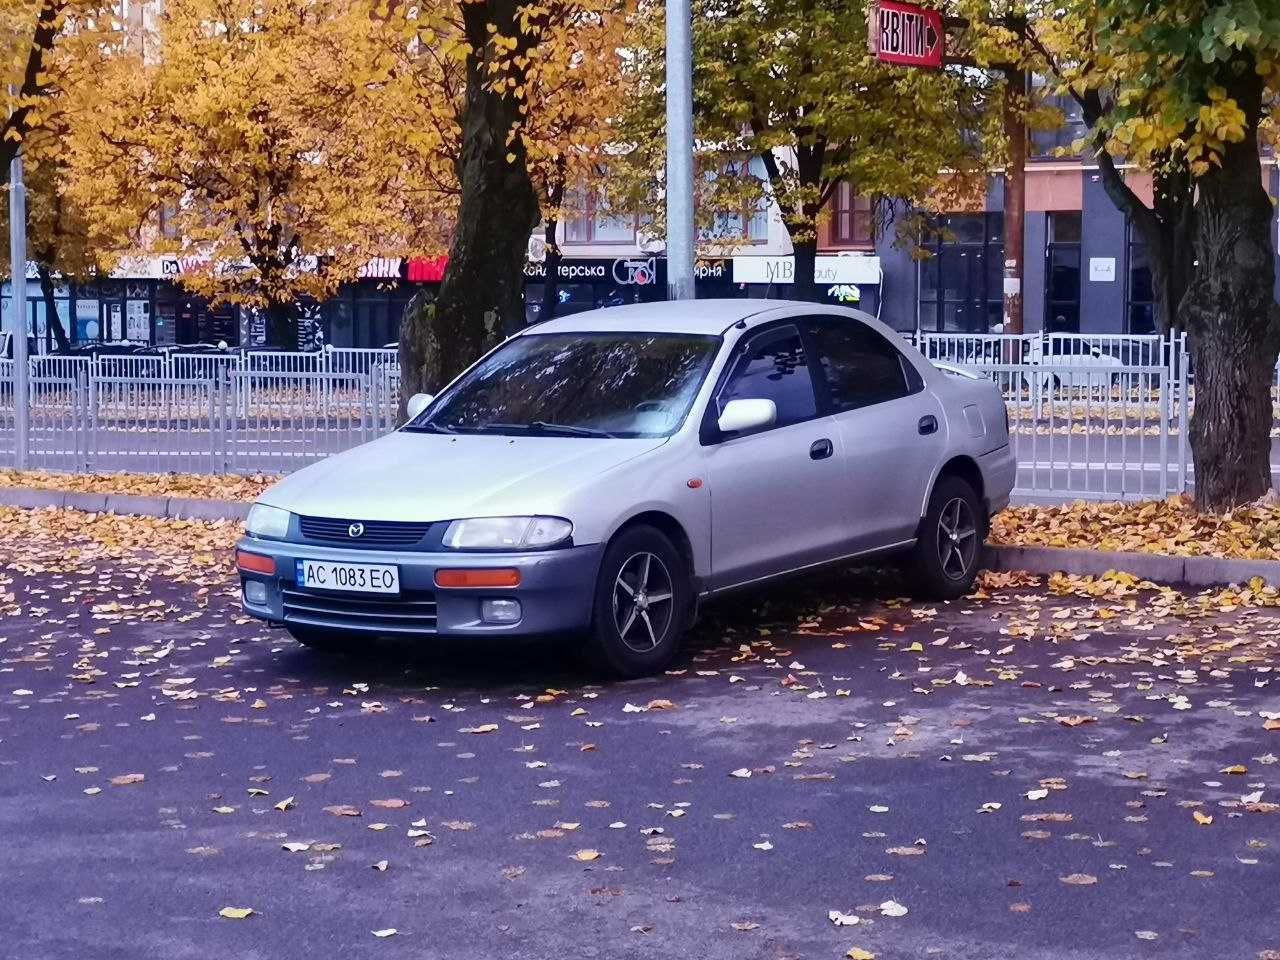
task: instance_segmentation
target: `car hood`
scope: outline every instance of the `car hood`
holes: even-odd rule
[[[266,491],[259,500],[302,515],[367,520],[435,521],[480,516],[556,513],[566,495],[609,470],[661,446],[667,439],[625,439],[426,434],[399,431],[299,470]]]

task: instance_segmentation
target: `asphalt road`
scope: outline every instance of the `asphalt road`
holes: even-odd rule
[[[10,596],[0,597],[0,923],[7,958],[497,958],[841,958],[854,947],[880,958],[1280,957],[1280,838],[1280,731],[1264,730],[1264,711],[1280,711],[1272,664],[1280,625],[1274,610],[1182,601],[1117,585],[1092,598],[1015,584],[952,606],[886,601],[905,588],[892,577],[847,573],[737,599],[710,611],[677,670],[651,681],[594,685],[557,646],[366,650],[352,659],[318,656],[236,614],[226,577],[50,553],[33,561],[20,544],[6,544]],[[222,918],[223,907],[252,908],[247,919]]]

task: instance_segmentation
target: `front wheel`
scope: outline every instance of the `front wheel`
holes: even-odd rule
[[[589,651],[598,665],[619,677],[634,678],[658,672],[670,664],[678,650],[680,638],[688,624],[692,593],[686,562],[666,535],[651,526],[637,526],[618,535],[605,552],[596,586]]]
[[[967,481],[955,476],[940,478],[933,491],[910,562],[911,584],[919,595],[952,601],[970,592],[978,572],[986,525],[978,495]]]

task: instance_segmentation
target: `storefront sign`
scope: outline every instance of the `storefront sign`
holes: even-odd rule
[[[1114,282],[1116,278],[1116,258],[1100,257],[1092,257],[1089,264],[1090,268],[1090,282]]]
[[[450,257],[446,254],[433,257],[414,257],[409,259],[406,272],[407,280],[411,282],[442,282]]]
[[[873,256],[817,256],[815,263],[815,282],[821,285],[852,284],[878,285],[881,281],[880,258]],[[792,256],[767,257],[757,256],[735,256],[732,262],[734,283],[777,284],[789,284],[795,282],[795,262]]]
[[[399,279],[401,270],[402,258],[394,257],[381,257],[372,259],[356,273],[359,278],[387,279]]]
[[[939,69],[943,65],[945,34],[940,11],[894,0],[879,0],[872,9],[869,39],[874,53],[880,61],[893,64]]]

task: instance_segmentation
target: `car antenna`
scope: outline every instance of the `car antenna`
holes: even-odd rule
[[[745,319],[741,319],[733,326],[738,329],[745,329],[747,325]]]

